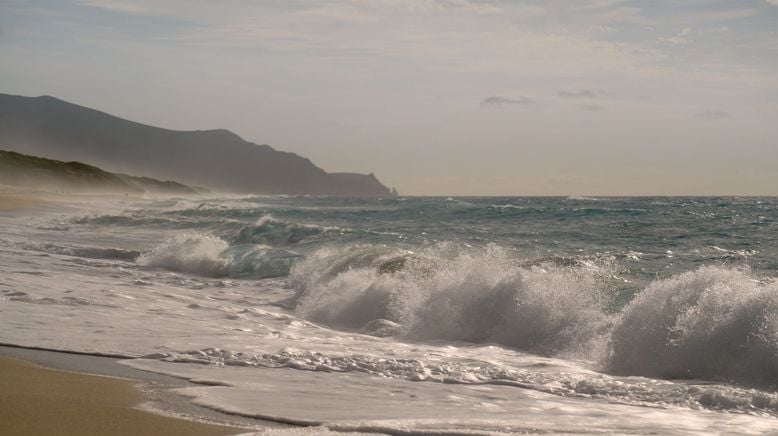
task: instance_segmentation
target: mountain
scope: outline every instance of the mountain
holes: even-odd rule
[[[141,194],[139,193],[175,194],[179,195],[198,194],[198,190],[173,181],[162,181],[151,178],[110,173],[96,167],[79,162],[65,162],[0,150],[0,184],[47,189],[70,193],[90,193],[105,192]]]
[[[248,142],[228,130],[177,131],[140,124],[48,96],[30,97],[0,94],[0,148],[57,159],[82,161],[115,172],[130,173],[154,178],[173,179],[192,185],[198,185],[231,192],[265,194],[299,194],[349,196],[389,196],[393,193],[373,176],[351,173],[328,173],[314,165],[311,161],[293,153],[278,151],[267,145],[260,145]]]

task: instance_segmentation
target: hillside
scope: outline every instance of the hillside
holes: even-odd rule
[[[176,131],[140,124],[50,97],[28,97],[0,94],[0,148],[63,160],[75,160],[99,166],[109,171],[134,174],[161,179],[173,179],[192,185],[199,185],[230,192],[268,194],[299,194],[353,196],[389,196],[392,192],[372,175],[352,174],[328,174],[307,159],[292,153],[278,151],[267,145],[259,145],[248,142],[228,130]]]
[[[61,192],[75,193],[105,192],[138,194],[143,193],[170,194],[196,194],[196,190],[180,183],[169,181],[161,181],[151,178],[137,177],[107,172],[99,168],[79,162],[65,162],[0,150],[0,184],[54,190]]]

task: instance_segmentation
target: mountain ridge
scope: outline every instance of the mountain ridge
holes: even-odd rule
[[[148,125],[125,119],[94,109],[67,102],[51,96],[27,97],[0,93],[0,148],[62,160],[74,160],[101,167],[109,171],[163,179],[169,178],[191,185],[197,185],[236,193],[353,196],[389,196],[393,193],[373,175],[350,173],[327,173],[308,159],[291,152],[279,151],[266,144],[255,144],[226,129],[194,130],[175,130]]]

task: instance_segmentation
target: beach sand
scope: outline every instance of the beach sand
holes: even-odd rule
[[[129,380],[68,372],[44,368],[15,358],[0,357],[0,435],[81,435],[93,434],[118,435],[221,435],[238,434],[247,430],[237,428],[198,423],[182,419],[177,419],[135,409],[143,400],[141,393]]]
[[[40,204],[42,200],[34,198],[16,195],[0,192],[0,211],[12,211],[26,208]]]

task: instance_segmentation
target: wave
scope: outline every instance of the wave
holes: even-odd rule
[[[231,246],[224,240],[215,236],[199,234],[180,234],[155,247],[152,251],[142,254],[137,261],[142,266],[159,268],[209,277],[253,278],[257,279],[284,276],[288,274],[292,264],[300,255],[293,252],[261,245],[246,244]]]
[[[604,337],[613,321],[604,308],[609,299],[603,291],[611,270],[605,265],[589,264],[574,267],[558,266],[552,262],[529,265],[494,244],[482,249],[464,249],[450,244],[443,244],[417,253],[381,246],[354,246],[343,249],[323,249],[296,265],[291,273],[290,282],[296,293],[296,312],[305,318],[339,328],[370,331],[377,320],[387,320],[400,336],[412,339],[440,339],[481,343],[490,342],[547,355],[590,355],[592,350],[602,350]]]
[[[149,226],[169,226],[179,224],[168,217],[150,216],[136,211],[117,215],[112,215],[108,214],[102,215],[90,215],[78,217],[71,220],[72,224],[83,225],[118,226],[132,226],[136,227]]]
[[[308,242],[322,236],[343,234],[345,230],[335,227],[329,227],[310,224],[298,224],[276,219],[270,215],[263,215],[255,224],[242,227],[234,239],[234,243],[240,243],[263,244],[276,247],[281,246],[286,246]]]
[[[493,204],[489,205],[490,208],[504,210],[508,209],[512,209],[523,210],[530,209],[530,207],[525,205],[518,205],[507,203],[509,204]]]
[[[635,374],[667,378],[695,378],[738,381],[765,386],[778,386],[778,283],[760,281],[745,270],[707,266],[666,280],[654,282],[641,292],[626,308],[611,335],[611,353],[608,357],[607,368],[614,373]]]
[[[296,292],[295,312],[301,317],[336,328],[404,339],[436,339],[496,344],[548,356],[580,358],[595,362],[596,367],[611,373],[678,379],[701,379],[739,382],[767,388],[778,387],[778,283],[758,279],[747,270],[708,266],[649,284],[619,313],[611,309],[618,298],[616,266],[604,261],[570,262],[526,262],[498,246],[464,250],[448,243],[415,253],[384,246],[356,246],[322,249],[300,262],[291,271],[290,284]]]
[[[161,211],[149,209],[138,209],[124,211],[118,214],[88,215],[72,218],[69,223],[77,225],[131,227],[139,228],[146,227],[172,229],[195,229],[214,228],[241,222],[235,219],[239,219],[256,216],[257,212],[253,211],[231,210],[204,204],[197,208],[166,211]]]
[[[125,261],[134,261],[140,256],[140,252],[133,250],[127,250],[115,248],[80,246],[61,246],[53,244],[23,244],[24,249],[62,255],[92,259],[103,259]]]
[[[217,237],[197,234],[182,234],[174,237],[155,247],[151,252],[142,254],[138,259],[138,263],[143,266],[164,268],[169,270],[189,273],[212,277],[226,277],[230,260],[224,254],[229,247],[228,243]]]

